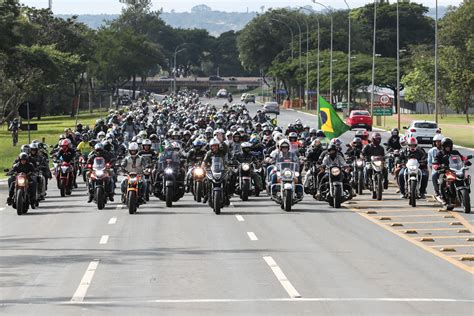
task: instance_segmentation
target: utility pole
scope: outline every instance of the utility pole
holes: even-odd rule
[[[375,65],[376,45],[376,28],[377,0],[374,0],[374,11],[373,32],[373,41],[372,54],[373,52],[372,61],[372,65],[371,92],[371,104],[370,102],[371,110],[370,112],[373,119],[373,109],[374,97],[375,77]]]
[[[439,110],[438,109],[438,0],[436,0],[435,17],[435,79],[434,88],[435,88],[434,93],[434,97],[435,117],[435,122],[438,123],[438,114]]]
[[[351,80],[351,70],[350,72],[351,66],[351,18],[350,16],[351,10],[346,0],[344,0],[345,3],[348,9],[348,76],[347,74],[348,80],[348,84],[347,99],[348,109],[350,112],[350,100],[351,92],[350,94]]]
[[[53,11],[52,10],[52,0],[49,0],[48,5],[49,10]]]
[[[400,118],[401,120],[400,111],[400,60],[399,33],[399,0],[397,0],[396,5],[396,29],[397,27],[396,38],[397,50],[396,54],[397,62],[397,84],[396,89],[397,105],[396,103],[397,111],[397,126],[399,131],[401,126]]]

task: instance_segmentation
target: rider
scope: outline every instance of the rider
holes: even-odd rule
[[[48,178],[51,178],[51,172],[50,172],[47,159],[40,153],[38,143],[34,143],[30,144],[30,161],[33,160],[35,161],[35,165],[34,165],[37,171],[41,173],[42,177],[39,174],[37,178],[39,184],[39,188],[43,188],[43,183],[41,183],[41,181],[45,181],[44,185],[45,191],[40,193],[42,193],[41,198],[44,199],[45,194],[46,196],[46,191],[48,182]]]
[[[364,147],[362,151],[362,155],[367,163],[367,164],[364,170],[365,178],[365,182],[367,186],[372,176],[372,169],[368,167],[368,162],[370,162],[372,157],[378,156],[385,157],[385,150],[381,143],[382,137],[380,133],[377,132],[372,135],[372,142],[368,144]],[[388,173],[387,168],[383,167],[384,183],[384,189],[388,189]],[[361,142],[364,142],[363,138]]]
[[[278,149],[274,151],[270,154],[270,162],[276,163],[283,162],[292,162],[297,164],[295,170],[299,170],[299,160],[295,152],[290,151],[290,143],[288,139],[281,139],[278,144]],[[273,188],[271,193],[274,195],[276,194],[276,188],[272,185],[276,184],[278,178],[276,168],[272,168],[270,174],[271,184],[272,184],[271,188]],[[298,198],[301,198],[303,194],[301,186],[297,186],[296,191]],[[301,175],[298,178],[298,183],[301,183]]]
[[[434,160],[436,156],[442,149],[441,144],[443,137],[444,136],[440,134],[436,134],[433,138],[433,146],[428,152],[427,158],[427,162],[428,166],[432,173],[431,177],[433,186],[435,193],[435,197],[437,200],[441,200],[441,197],[439,189],[439,185],[438,181],[439,177],[438,171],[433,168],[433,166]]]
[[[349,191],[350,195],[348,196],[353,196],[352,192],[352,188],[349,183],[349,174],[345,171],[348,167],[347,163],[342,155],[339,154],[339,150],[336,144],[332,143],[328,148],[328,154],[323,159],[321,167],[328,171],[332,167],[336,166],[340,168],[343,173],[343,184],[344,190]],[[319,182],[320,184],[320,188],[318,188],[318,192],[322,192],[321,187],[327,182],[328,176],[329,178],[329,173],[325,173]]]
[[[140,176],[142,175],[147,163],[143,157],[138,154],[139,147],[137,143],[131,142],[128,147],[128,155],[123,159],[121,163],[121,167],[124,172],[128,174],[135,173]],[[146,182],[140,177],[138,188],[138,200],[140,204],[146,202],[143,200],[144,192],[146,192]],[[128,179],[124,178],[121,183],[121,190],[124,197],[127,192],[127,180]]]
[[[60,149],[59,150],[56,156],[56,160],[59,161],[65,162],[71,164],[73,171],[71,174],[73,178],[73,182],[74,187],[77,187],[76,178],[76,173],[74,167],[74,161],[76,157],[76,152],[72,147],[71,149],[71,144],[70,140],[66,138],[62,140],[59,144]],[[58,187],[59,185],[59,176],[57,179],[58,183]]]
[[[398,163],[405,164],[408,160],[412,158],[417,159],[420,165],[420,169],[422,173],[422,177],[420,185],[420,198],[424,199],[425,198],[427,183],[428,185],[428,172],[426,166],[426,158],[427,160],[426,152],[422,149],[417,147],[418,143],[415,137],[410,137],[407,141],[407,149],[400,152],[400,156],[398,158]],[[400,172],[398,176],[398,182],[402,199],[406,197],[405,184],[405,173],[407,171],[406,167],[403,167]]]
[[[87,164],[91,166],[94,162],[95,157],[103,157],[105,161],[106,164],[111,164],[113,163],[115,159],[113,155],[109,152],[105,150],[103,144],[99,142],[94,147],[94,151],[91,152],[88,157],[88,161]],[[109,199],[110,201],[114,201],[114,190],[115,188],[114,177],[110,177],[110,185],[108,189],[108,193]],[[88,203],[92,202],[94,193],[93,190],[92,183],[90,183],[89,190],[89,196]]]
[[[234,158],[240,163],[240,164],[245,163],[251,164],[258,161],[257,157],[252,153],[253,144],[249,142],[243,142],[241,148],[242,146],[242,152]],[[252,168],[251,173],[251,177],[255,184],[256,189],[260,192],[263,188],[263,185],[262,180],[259,174],[257,174]]]
[[[400,140],[399,131],[397,128],[393,128],[391,131],[391,135],[387,142],[387,151],[399,150],[401,149]]]

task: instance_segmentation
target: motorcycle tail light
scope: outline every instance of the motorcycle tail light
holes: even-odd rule
[[[92,168],[92,164],[88,164],[87,166],[90,170]]]

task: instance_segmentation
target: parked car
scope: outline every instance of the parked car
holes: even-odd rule
[[[351,111],[349,116],[346,121],[346,125],[350,126],[350,129],[357,128],[364,128],[369,131],[372,131],[372,126],[373,122],[372,117],[368,111],[364,110],[355,110]]]
[[[243,93],[241,96],[240,100],[242,101],[240,102],[244,102],[244,101],[246,97],[247,93]]]
[[[228,94],[227,90],[225,89],[221,89],[217,92],[216,97],[219,98],[227,98]]]
[[[413,122],[407,127],[403,127],[406,131],[406,137],[412,137],[416,138],[419,144],[432,144],[433,138],[436,134],[440,132],[439,128],[436,122],[430,121],[424,121],[418,120]]]
[[[256,99],[255,95],[253,94],[245,94],[245,98],[243,100],[244,103],[255,103]]]
[[[210,76],[209,79],[211,81],[220,81],[224,80],[222,77],[214,75],[215,76]]]
[[[280,113],[280,107],[278,103],[276,102],[265,102],[264,106],[263,107],[263,111],[266,113],[273,113],[279,115]]]

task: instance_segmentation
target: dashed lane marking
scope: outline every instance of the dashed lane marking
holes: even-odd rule
[[[82,303],[87,293],[89,287],[91,283],[100,261],[98,259],[91,261],[83,277],[70,302],[73,303]]]
[[[117,217],[114,217],[110,218],[110,219],[108,223],[110,225],[115,224],[117,221]]]
[[[235,215],[235,216],[239,222],[242,222],[246,220],[242,217],[244,216],[239,215]]]
[[[301,296],[291,283],[287,278],[283,272],[271,256],[264,256],[263,258],[270,268],[280,283],[286,291],[290,297],[291,298],[295,299],[296,298],[301,298]]]
[[[6,209],[2,207],[1,208],[0,206],[0,211],[2,211]]]
[[[107,244],[107,243],[109,239],[109,235],[103,235],[100,240],[99,244]]]
[[[256,235],[254,234],[256,233],[251,232],[247,232],[247,234],[250,240],[253,241],[257,241],[258,239]]]

